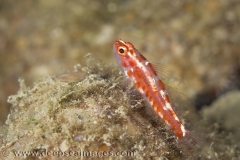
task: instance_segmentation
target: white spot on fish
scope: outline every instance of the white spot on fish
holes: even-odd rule
[[[166,103],[166,105],[167,109],[172,110],[172,108],[170,104],[171,103]]]
[[[183,137],[185,137],[186,133],[186,131],[183,125],[181,125],[181,130],[183,134]]]
[[[163,118],[163,116],[159,111],[158,115],[162,118]]]

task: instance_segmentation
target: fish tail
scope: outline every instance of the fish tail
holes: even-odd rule
[[[203,140],[202,142],[199,137],[197,137],[194,133],[189,131],[188,129],[186,132],[186,134],[182,139],[178,139],[178,142],[179,148],[185,152],[195,153],[197,152],[201,152],[203,144]]]

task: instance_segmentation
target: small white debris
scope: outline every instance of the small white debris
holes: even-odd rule
[[[59,147],[62,152],[64,152],[68,150],[69,148],[69,146],[67,140],[65,139],[60,145],[60,147]]]

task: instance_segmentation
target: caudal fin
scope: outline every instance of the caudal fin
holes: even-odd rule
[[[181,150],[183,155],[195,156],[194,157],[197,155],[199,156],[201,153],[204,147],[204,144],[202,140],[194,134],[192,132],[188,131],[187,130],[185,137],[182,137],[184,138],[178,140],[178,146],[180,150]]]

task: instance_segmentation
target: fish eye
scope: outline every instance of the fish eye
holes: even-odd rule
[[[124,49],[122,48],[120,48],[119,51],[119,53],[123,54],[124,53]]]

